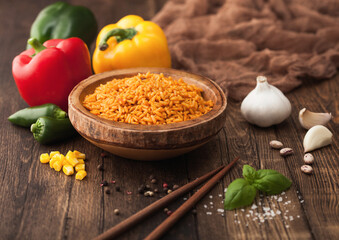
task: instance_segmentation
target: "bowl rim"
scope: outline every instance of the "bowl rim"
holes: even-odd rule
[[[203,122],[209,122],[216,118],[225,111],[227,104],[227,99],[224,92],[218,84],[209,78],[201,75],[185,71],[169,68],[141,67],[143,68],[133,68],[114,70],[101,73],[95,74],[83,80],[75,86],[69,95],[68,99],[69,109],[72,108],[80,113],[87,118],[97,121],[101,124],[114,128],[118,128],[127,132],[136,132],[151,133],[156,131],[158,133],[180,130],[197,126]],[[220,96],[221,103],[219,109],[214,109],[215,103],[212,110],[205,114],[194,119],[184,121],[175,123],[155,125],[132,124],[119,122],[99,117],[89,112],[82,104],[79,98],[76,98],[78,102],[73,102],[74,98],[74,95],[79,96],[84,89],[98,81],[100,81],[105,78],[118,78],[119,75],[128,74],[134,75],[140,73],[148,73],[146,72],[157,73],[163,73],[172,76],[172,74],[185,77],[191,77],[198,81],[202,80],[214,87],[216,91],[212,89],[214,93]]]

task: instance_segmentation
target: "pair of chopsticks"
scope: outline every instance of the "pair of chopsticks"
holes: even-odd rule
[[[197,186],[204,182],[211,177],[212,177],[204,186],[195,193],[183,204],[156,228],[144,239],[149,240],[158,239],[163,235],[182,217],[196,205],[198,201],[210,191],[213,187],[229,170],[236,162],[240,157],[236,157],[230,164],[226,166],[222,166],[183,186],[169,194],[146,207],[100,235],[95,238],[95,240],[113,239],[115,238],[143,220],[162,208],[166,207],[170,202],[176,199],[195,188]]]

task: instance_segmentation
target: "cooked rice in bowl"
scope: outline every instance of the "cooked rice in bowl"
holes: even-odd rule
[[[135,124],[143,124],[150,125],[175,123],[193,119],[209,112],[213,107],[213,101],[205,101],[202,96],[202,89],[186,83],[181,79],[175,80],[170,77],[166,77],[162,74],[149,73],[144,74],[140,73],[136,76],[120,79],[114,79],[97,87],[93,93],[86,96],[83,102],[83,106],[89,110],[93,114],[103,118],[119,122]]]

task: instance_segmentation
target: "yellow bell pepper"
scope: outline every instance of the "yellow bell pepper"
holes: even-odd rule
[[[144,21],[141,17],[134,15],[128,15],[121,19],[116,23],[105,26],[100,32],[97,38],[96,44],[96,48],[93,55],[93,68],[95,73],[99,73],[111,70],[118,69],[138,67],[171,67],[171,60],[166,37],[161,28],[155,23],[148,21]]]

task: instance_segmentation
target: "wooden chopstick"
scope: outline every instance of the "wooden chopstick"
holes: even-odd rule
[[[239,158],[240,157],[236,157],[227,167],[224,168],[218,173],[214,176],[200,189],[174,212],[156,228],[144,239],[147,240],[154,240],[158,239],[166,233],[172,226],[192,208],[196,205],[198,201],[210,191],[213,187],[228,171]]]
[[[204,182],[226,166],[221,166],[216,169],[189,183],[181,187],[169,194],[153,203],[131,216],[123,221],[95,238],[95,240],[112,239],[116,237],[126,231],[139,222],[143,220],[153,214],[160,209],[165,207],[172,201],[178,198],[193,189],[197,186]],[[230,163],[233,165],[234,162]]]

